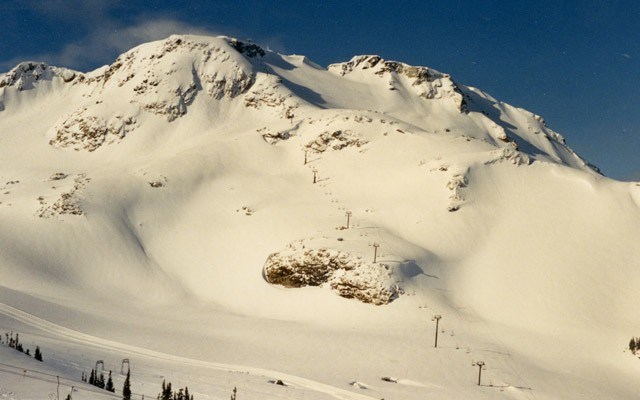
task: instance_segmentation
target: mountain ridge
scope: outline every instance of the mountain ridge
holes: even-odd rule
[[[144,111],[166,116],[170,122],[185,114],[188,106],[201,91],[218,100],[225,96],[233,98],[254,87],[259,68],[279,69],[287,61],[272,52],[264,50],[255,44],[249,44],[227,37],[212,38],[175,35],[167,39],[139,46],[121,55],[110,65],[85,74],[40,63],[20,64],[2,77],[0,82],[9,87],[16,85],[18,92],[30,88],[40,79],[50,80],[60,76],[66,84],[78,85],[103,84],[83,96],[91,98],[98,96],[110,87],[114,92],[111,76],[117,83],[117,88],[128,87],[133,91],[132,102],[139,103],[139,110],[131,110],[115,113],[116,121],[104,115],[81,115],[88,112],[81,108],[70,114],[67,119],[58,121],[57,125],[71,125],[71,129],[51,128],[52,144],[95,150],[111,137],[115,141],[123,138],[129,130],[135,129],[135,116]],[[476,121],[493,134],[481,139],[516,144],[518,137],[521,145],[527,142],[527,152],[547,153],[552,158],[576,167],[591,166],[565,146],[564,138],[547,128],[543,119],[528,112],[527,129],[552,141],[552,146],[533,144],[533,152],[530,138],[508,130],[514,125],[500,119],[506,105],[475,89],[457,85],[448,75],[425,67],[415,67],[394,61],[387,61],[378,56],[354,56],[350,61],[331,65],[324,71],[355,80],[353,71],[366,71],[382,78],[388,76],[388,89],[395,91],[394,84],[403,85],[403,80],[408,78],[407,86],[418,90],[417,95],[426,99],[445,96],[452,99],[462,114],[487,114],[489,121]],[[184,58],[191,59],[191,73],[189,77],[189,62],[177,69],[175,59],[169,66],[162,58],[187,49]],[[271,107],[282,104],[292,93],[278,93],[277,88],[274,93],[268,92],[262,100]],[[187,72],[163,88],[162,82],[169,79],[168,75],[174,74],[179,70]],[[83,136],[82,131],[93,139],[86,143],[79,143],[73,138]],[[286,106],[281,115],[288,117],[293,111],[292,106]],[[268,59],[280,59],[270,67],[263,59],[266,54]],[[503,108],[497,113],[489,113],[486,109],[495,109],[491,103]],[[282,82],[272,84],[260,82],[263,86],[282,87]],[[146,70],[145,63],[152,67],[157,64],[159,71]],[[231,63],[227,72],[221,72],[221,65]],[[467,104],[472,101],[476,109],[467,110]],[[199,59],[191,53],[202,51]],[[206,66],[212,57],[215,62],[210,67]],[[294,83],[287,79],[283,87]],[[126,95],[120,91],[111,96]],[[244,57],[237,58],[231,50]],[[257,108],[254,97],[251,105]],[[562,156],[557,155],[559,145]],[[275,81],[285,78],[280,75]],[[92,109],[101,107],[94,104]]]

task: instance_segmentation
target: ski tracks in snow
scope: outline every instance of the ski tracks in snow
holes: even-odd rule
[[[264,369],[203,361],[177,356],[111,341],[82,333],[59,325],[0,302],[0,313],[13,319],[66,339],[71,340],[103,349],[120,351],[130,354],[156,359],[165,360],[187,365],[228,372],[248,373],[252,375],[282,380],[301,388],[326,394],[340,400],[377,400],[372,397],[342,389],[301,377]]]

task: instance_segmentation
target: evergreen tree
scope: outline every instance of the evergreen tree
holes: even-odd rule
[[[163,380],[162,387],[162,392],[158,395],[157,399],[160,400],[173,400],[173,394],[170,381],[168,384],[165,380]]]
[[[130,387],[130,371],[128,371],[124,383],[122,392],[123,396],[122,399],[125,400],[131,400],[131,395],[132,395]]]
[[[95,385],[95,370],[93,369],[92,368],[89,380],[88,384]]]
[[[37,360],[42,362],[43,360],[41,351],[38,345],[35,350],[34,357]]]
[[[98,380],[98,384],[97,386],[103,389],[105,388],[105,378],[103,373],[101,373],[99,378]]]
[[[109,374],[107,382],[105,388],[105,390],[112,392],[115,392],[115,388],[112,379],[112,371],[109,371]]]
[[[230,400],[236,400],[237,389],[238,388],[234,387]]]

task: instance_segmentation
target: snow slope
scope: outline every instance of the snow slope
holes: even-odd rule
[[[110,65],[85,74],[34,62],[23,63],[0,77],[0,329],[19,331],[67,361],[43,367],[75,379],[101,357],[116,371],[121,358],[135,359],[134,383],[154,397],[164,376],[179,379],[202,398],[226,398],[236,381],[258,398],[336,398],[349,399],[500,398],[511,399],[636,398],[640,362],[624,350],[640,322],[634,311],[640,298],[631,278],[640,261],[640,184],[612,181],[572,151],[541,117],[501,102],[438,71],[364,55],[324,69],[302,56],[284,56],[226,37],[175,36],[129,50]],[[31,386],[0,368],[0,387],[22,398],[47,398],[50,389]],[[273,259],[281,266],[288,287],[268,283]],[[0,347],[5,363],[26,369],[27,361]],[[442,315],[439,348],[433,348],[434,314]],[[487,363],[481,387],[476,386],[478,359]],[[267,383],[278,378],[292,384],[285,388]]]

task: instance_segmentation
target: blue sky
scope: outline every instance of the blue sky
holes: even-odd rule
[[[542,115],[551,128],[564,135],[569,146],[603,170],[606,175],[623,180],[640,179],[640,0],[529,1],[512,0],[382,1],[276,1],[232,1],[0,0],[0,23],[3,28],[0,43],[0,71],[5,71],[22,60],[39,60],[84,71],[109,63],[119,54],[138,44],[177,33],[223,34],[254,41],[277,52],[303,54],[321,65],[347,60],[358,54],[380,54],[383,58],[431,67],[450,74],[458,82],[482,89],[498,99]]]

